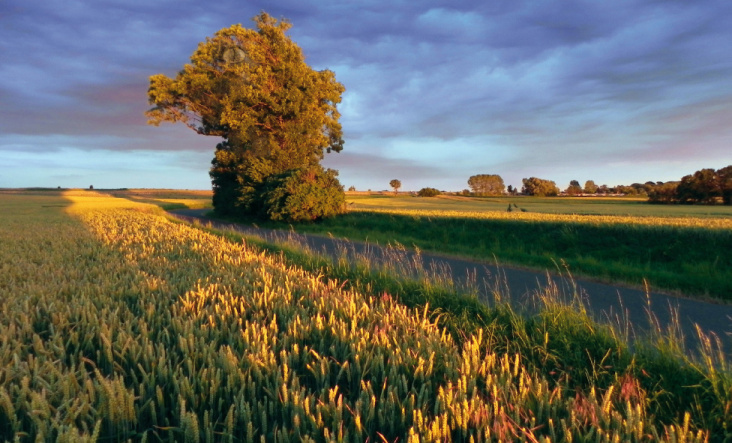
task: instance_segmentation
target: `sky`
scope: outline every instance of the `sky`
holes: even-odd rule
[[[463,1],[349,0],[195,1],[185,0],[0,0],[0,187],[57,187],[210,189],[209,167],[218,138],[198,135],[182,124],[146,125],[148,76],[159,73],[174,77],[202,41],[234,23],[253,28],[252,17],[263,11],[293,23],[288,35],[301,47],[311,68],[332,70],[346,89],[340,108],[345,144],[343,152],[327,154],[323,165],[339,170],[342,185],[363,190],[388,190],[390,179],[400,179],[403,191],[432,187],[453,192],[465,189],[471,174],[500,174],[506,184],[521,188],[521,179],[533,176],[555,181],[562,190],[573,180],[611,185],[676,180],[701,168],[719,168],[732,164],[732,4],[729,0],[616,0],[611,2],[567,0],[467,0]]]

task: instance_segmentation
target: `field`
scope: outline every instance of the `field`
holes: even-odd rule
[[[349,198],[349,213],[341,217],[312,224],[295,226],[295,230],[386,244],[397,243],[422,250],[544,270],[568,267],[573,274],[608,281],[641,286],[647,281],[652,288],[686,295],[732,301],[732,213],[732,207],[676,206],[651,205],[628,199],[538,198],[523,197],[487,199],[391,197],[386,196],[372,197],[353,196]]]
[[[612,197],[530,197],[523,196],[507,197],[492,197],[478,198],[454,196],[440,196],[433,198],[420,198],[400,195],[396,197],[388,195],[346,195],[351,207],[363,209],[381,209],[454,211],[471,213],[480,212],[506,212],[509,204],[519,207],[512,207],[514,212],[521,212],[522,209],[532,213],[579,215],[601,215],[647,217],[669,217],[728,218],[732,217],[732,206],[682,205],[649,205],[646,198]]]
[[[196,191],[180,190],[150,189],[130,189],[126,190],[120,190],[104,191],[104,193],[142,203],[148,203],[156,205],[166,210],[185,209],[195,209],[212,208],[212,191],[194,190]]]
[[[687,356],[670,335],[662,333],[630,348],[619,331],[591,322],[581,310],[554,302],[552,287],[537,295],[546,307],[537,316],[523,317],[501,303],[488,306],[449,287],[410,281],[357,264],[331,262],[285,245],[267,245],[258,240],[171,222],[157,206],[88,191],[0,194],[0,300],[0,439],[10,441],[355,441],[721,441],[732,438],[732,371],[708,339],[698,361]]]

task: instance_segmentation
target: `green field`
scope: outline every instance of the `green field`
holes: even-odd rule
[[[17,441],[571,441],[724,441],[732,436],[732,373],[724,356],[707,340],[698,360],[684,353],[672,334],[658,333],[629,347],[621,331],[594,322],[577,306],[559,304],[553,287],[537,295],[544,308],[533,316],[522,316],[505,304],[486,305],[447,286],[413,281],[356,263],[332,262],[286,245],[274,245],[228,232],[217,232],[169,220],[157,206],[87,191],[57,193],[0,193],[0,300],[0,440]]]
[[[624,199],[540,198],[523,197],[488,199],[389,197],[349,197],[349,214],[317,223],[292,226],[294,230],[385,244],[397,243],[427,251],[544,270],[556,270],[566,265],[573,274],[601,280],[643,286],[646,281],[655,289],[732,302],[732,207],[660,206]],[[510,203],[512,212],[505,211]]]

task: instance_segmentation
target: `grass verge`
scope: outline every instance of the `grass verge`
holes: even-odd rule
[[[488,218],[423,216],[392,213],[358,211],[320,222],[293,226],[298,232],[327,234],[350,239],[382,244],[398,243],[437,253],[456,255],[488,261],[498,257],[502,263],[518,265],[541,269],[554,269],[557,262],[565,262],[573,274],[642,286],[646,280],[653,288],[696,296],[732,301],[732,245],[732,230],[645,224],[600,223],[566,222],[524,219],[492,219]],[[283,225],[267,225],[282,228]]]
[[[367,255],[356,260],[346,254],[339,260],[333,260],[303,248],[296,242],[273,243],[232,231],[221,231],[196,223],[199,227],[236,242],[242,241],[266,253],[277,254],[290,264],[318,274],[358,292],[392,297],[408,307],[423,310],[458,343],[463,343],[479,331],[484,335],[486,348],[507,355],[521,355],[526,367],[549,380],[552,384],[577,393],[576,401],[581,404],[588,389],[603,392],[618,388],[625,401],[642,399],[655,419],[663,423],[683,423],[685,411],[693,411],[690,416],[691,423],[700,424],[711,431],[712,441],[722,441],[717,437],[732,438],[732,370],[719,338],[700,335],[701,350],[686,350],[677,323],[664,328],[659,325],[646,338],[629,337],[623,325],[600,324],[590,318],[576,294],[561,294],[555,285],[534,296],[539,313],[529,314],[530,309],[504,302],[503,287],[493,287],[490,299],[478,300],[476,287],[457,287],[439,272],[424,269],[419,262],[405,262],[398,249],[393,249],[386,259],[371,260]],[[419,279],[399,277],[405,275],[419,275]]]

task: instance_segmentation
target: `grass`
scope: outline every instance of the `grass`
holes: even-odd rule
[[[317,223],[292,226],[294,230],[385,244],[398,243],[433,252],[467,257],[541,269],[555,269],[555,263],[565,262],[574,274],[640,286],[646,281],[655,289],[732,301],[732,243],[732,218],[666,217],[652,216],[650,211],[645,217],[610,215],[577,215],[523,212],[471,212],[454,210],[451,200],[435,200],[433,210],[396,209],[352,210],[347,214]],[[387,201],[400,201],[406,198],[381,198]]]
[[[617,330],[593,322],[576,306],[559,305],[555,287],[537,295],[545,308],[535,316],[525,316],[499,300],[488,306],[410,262],[421,278],[410,281],[368,260],[332,262],[296,248],[169,222],[156,207],[86,192],[64,196],[0,196],[5,210],[0,215],[0,296],[5,302],[0,317],[0,439],[79,441],[228,441],[277,440],[543,441],[594,440],[722,441],[731,437],[732,383],[729,367],[710,342],[699,361],[686,356],[672,336],[659,331],[656,339],[636,343],[632,351]],[[399,250],[390,265],[398,267]]]
[[[433,320],[451,334],[454,340],[461,343],[472,334],[487,332],[491,338],[491,348],[507,354],[521,355],[527,367],[542,374],[551,384],[572,392],[584,392],[595,389],[605,389],[621,380],[623,396],[641,395],[656,419],[666,422],[680,420],[679,411],[688,409],[716,411],[721,414],[718,418],[704,417],[701,421],[725,428],[731,424],[726,417],[732,409],[730,385],[728,360],[718,339],[706,337],[700,333],[702,348],[697,351],[684,349],[682,334],[675,323],[663,327],[659,324],[649,337],[634,339],[633,346],[629,346],[628,324],[599,324],[589,318],[582,303],[572,294],[560,293],[559,288],[551,286],[536,294],[532,305],[539,305],[538,315],[528,315],[522,307],[503,303],[503,287],[494,287],[490,299],[480,301],[469,295],[478,293],[475,287],[457,287],[438,270],[425,270],[418,261],[407,261],[398,248],[390,249],[386,257],[362,257],[356,260],[334,262],[309,251],[303,252],[297,242],[275,245],[233,232],[211,231],[235,241],[245,241],[270,253],[279,254],[291,263],[333,280],[345,282],[354,290],[372,293],[394,294],[399,302],[419,310],[429,307]],[[732,434],[717,429],[711,433],[713,442],[722,434],[730,438]],[[420,275],[418,281],[403,275]],[[690,353],[702,356],[700,360],[689,357]]]

